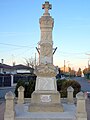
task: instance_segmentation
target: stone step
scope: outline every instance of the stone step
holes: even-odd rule
[[[16,117],[15,120],[76,120],[76,116],[73,114],[69,112],[64,112],[63,114],[59,113],[55,113],[53,112],[51,113],[30,113],[26,115],[25,114],[21,116]]]
[[[27,105],[23,105],[23,107],[21,104],[21,106],[17,104],[15,108],[16,113],[15,120],[76,120],[76,107],[73,105],[69,105],[63,104],[64,108],[64,112],[37,112],[39,113],[35,112],[29,112],[28,109],[28,103]]]

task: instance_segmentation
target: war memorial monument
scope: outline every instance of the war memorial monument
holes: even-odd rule
[[[12,92],[8,92],[5,97],[6,101],[6,106],[4,116],[4,120],[87,120],[87,116],[85,102],[85,98],[83,93],[82,92],[78,93],[76,97],[77,99],[77,106],[75,103],[74,105],[73,94],[74,89],[70,86],[67,90],[68,94],[66,99],[65,100],[65,102],[63,102],[64,98],[62,101],[61,98],[60,94],[57,90],[56,79],[57,69],[53,64],[53,55],[54,51],[53,46],[52,33],[54,24],[54,20],[50,15],[49,11],[52,7],[52,5],[47,1],[42,6],[42,7],[45,11],[43,15],[39,20],[41,33],[41,36],[39,44],[40,47],[38,51],[39,51],[40,59],[39,65],[37,66],[35,70],[35,74],[37,75],[35,90],[32,94],[31,98],[31,102],[30,99],[26,103],[24,96],[24,89],[21,85],[18,89],[18,97],[16,103],[14,97],[15,97]]]
[[[52,7],[50,3],[49,5],[49,2],[44,2],[46,3],[42,5],[42,7],[45,11],[45,12],[42,17],[41,17],[39,21],[40,25],[41,34],[41,38],[39,43],[40,47],[40,61],[39,66],[36,67],[35,73],[37,76],[35,91],[32,95],[31,103],[30,107],[30,111],[36,111],[51,112],[58,111],[63,112],[63,108],[60,102],[60,96],[58,91],[57,90],[56,79],[55,77],[57,73],[56,67],[53,64],[53,49],[52,32],[54,23],[54,19],[50,16],[49,12],[48,12],[51,7]]]

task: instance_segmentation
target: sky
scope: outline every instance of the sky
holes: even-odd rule
[[[53,57],[54,61],[54,65],[61,67],[64,65],[64,59],[65,61],[65,65],[70,67],[76,70],[78,70],[79,67],[83,69],[88,66],[88,62],[90,59],[90,0],[48,0],[51,5],[52,3],[52,10],[49,11],[51,16],[54,18],[53,39],[53,46],[54,48],[58,47]],[[0,59],[4,59],[4,63],[7,64],[12,65],[13,61],[17,64],[23,64],[25,63],[25,59],[33,58],[34,60],[36,52],[36,57],[38,61],[38,54],[36,50],[36,47],[38,47],[38,43],[40,40],[40,31],[39,18],[43,15],[44,11],[42,8],[42,4],[44,4],[46,0],[0,0]]]

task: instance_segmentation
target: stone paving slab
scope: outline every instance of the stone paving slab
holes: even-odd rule
[[[71,104],[73,105],[69,104],[63,104],[65,110],[63,111],[65,112],[47,112],[49,113],[45,112],[37,112],[39,113],[35,112],[28,112],[28,105],[16,105],[15,110],[16,108],[16,116],[15,120],[76,120],[76,109],[75,105]]]

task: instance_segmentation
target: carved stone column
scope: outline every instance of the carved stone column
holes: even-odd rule
[[[74,90],[71,86],[67,88],[67,102],[69,103],[73,103],[74,102],[73,99],[73,94]]]
[[[76,96],[77,100],[77,112],[76,110],[77,116],[77,120],[87,120],[87,114],[86,110],[85,97],[83,92],[79,92]]]
[[[40,64],[49,64],[47,63],[52,64],[53,64],[53,48],[52,33],[54,23],[54,19],[51,17],[49,13],[48,12],[50,8],[51,10],[51,4],[48,3],[50,2],[45,2],[45,5],[44,3],[42,8],[45,9],[45,13],[43,15],[40,19],[39,21],[40,25],[41,34],[41,38],[39,43],[40,47]]]
[[[23,104],[24,102],[24,90],[25,90],[23,86],[20,86],[18,89],[18,99],[17,103],[19,104]]]
[[[12,92],[10,90],[8,93],[7,92],[5,96],[6,102],[5,111],[4,116],[4,120],[15,120],[15,116],[14,105],[14,96]]]

